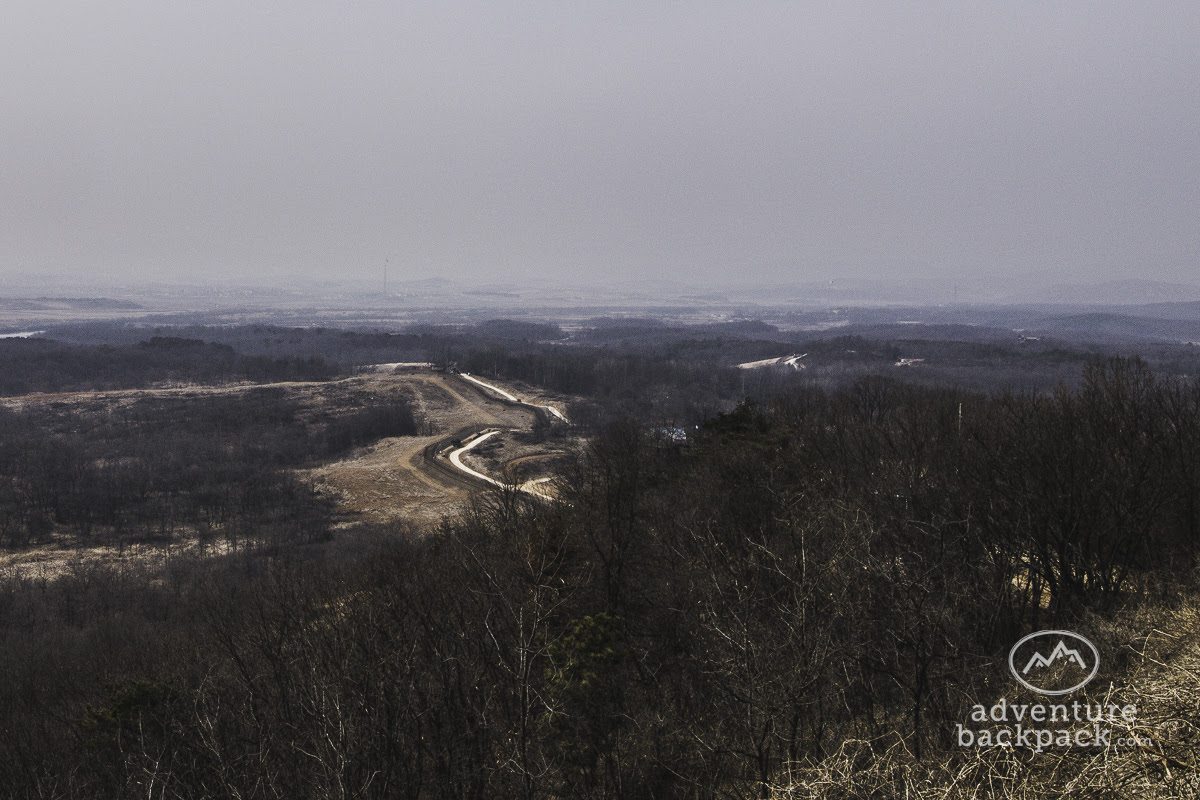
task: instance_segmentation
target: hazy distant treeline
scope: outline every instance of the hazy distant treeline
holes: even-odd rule
[[[1052,340],[1021,340],[1011,331],[963,326],[912,327],[895,325],[862,329],[862,333],[783,331],[759,321],[673,326],[651,319],[600,319],[568,332],[556,325],[513,320],[493,320],[473,325],[416,325],[394,332],[267,326],[138,326],[108,323],[75,324],[48,331],[63,344],[33,340],[0,340],[0,366],[9,365],[0,378],[0,393],[142,386],[168,381],[206,383],[303,379],[318,380],[345,375],[362,365],[395,362],[426,362],[503,379],[520,380],[550,391],[588,399],[575,413],[582,424],[636,414],[691,425],[748,397],[762,400],[806,386],[835,391],[868,374],[887,375],[927,386],[952,386],[981,393],[1002,389],[1049,391],[1060,385],[1077,386],[1084,364],[1098,356],[1123,354],[1116,345],[1091,346]],[[1148,364],[1161,375],[1200,375],[1200,347],[1148,343],[1140,348]],[[801,369],[733,369],[739,363],[806,352]]]
[[[37,392],[56,392],[137,388],[163,383],[196,383],[211,384],[232,381],[269,382],[291,380],[325,380],[339,374],[339,368],[318,356],[293,355],[274,357],[238,354],[231,346],[175,336],[153,336],[135,344],[118,346],[69,344],[38,338],[0,340],[0,395],[16,395]]]

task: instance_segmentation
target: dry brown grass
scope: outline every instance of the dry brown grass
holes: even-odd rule
[[[1146,746],[1033,750],[1018,748],[958,748],[918,761],[900,742],[882,748],[876,742],[848,741],[833,755],[816,762],[792,765],[789,775],[774,788],[770,797],[780,800],[796,798],[909,798],[913,800],[1003,798],[1007,800],[1045,800],[1058,797],[1119,799],[1200,797],[1200,604],[1194,596],[1186,602],[1151,606],[1107,620],[1088,620],[1101,629],[1110,650],[1115,644],[1119,652],[1106,652],[1114,665],[1101,687],[1088,692],[1088,701],[1137,705],[1135,724],[1113,723],[1113,739],[1135,736],[1146,741]]]

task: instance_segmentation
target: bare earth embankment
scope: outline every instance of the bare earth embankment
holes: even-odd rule
[[[462,509],[470,493],[486,486],[454,470],[447,455],[472,434],[493,430],[502,431],[483,447],[462,455],[461,462],[489,477],[503,480],[506,463],[522,462],[537,454],[551,459],[556,452],[545,445],[522,443],[514,434],[533,429],[538,416],[533,409],[507,401],[459,376],[422,371],[403,371],[397,374],[370,377],[385,385],[400,384],[431,431],[430,435],[385,439],[341,461],[316,468],[309,473],[316,483],[339,492],[345,508],[368,522],[405,520],[418,525],[435,523],[448,514]],[[523,481],[547,477],[543,475],[523,476]]]

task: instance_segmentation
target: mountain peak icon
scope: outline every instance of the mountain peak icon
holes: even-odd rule
[[[1052,696],[1069,694],[1083,687],[1095,677],[1100,668],[1101,656],[1095,645],[1085,637],[1072,631],[1056,629],[1036,631],[1025,636],[1010,648],[1007,660],[1009,670],[1018,683],[1035,693]],[[1084,656],[1090,650],[1090,655]]]
[[[1060,660],[1065,659],[1070,663],[1074,663],[1082,669],[1086,670],[1087,668],[1080,653],[1077,649],[1068,648],[1061,638],[1048,657],[1044,656],[1039,652],[1034,653],[1022,671],[1022,674],[1028,674],[1031,669],[1036,666],[1040,668],[1048,667]]]

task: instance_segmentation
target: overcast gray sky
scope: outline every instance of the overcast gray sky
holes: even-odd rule
[[[375,277],[389,258],[393,277],[502,280],[644,275],[688,281],[791,281],[898,274],[938,277],[1028,274],[1055,280],[1136,277],[1191,280],[1200,249],[1200,2],[655,2],[461,2],[192,0],[5,0],[0,35],[0,279],[40,274],[143,279]]]

